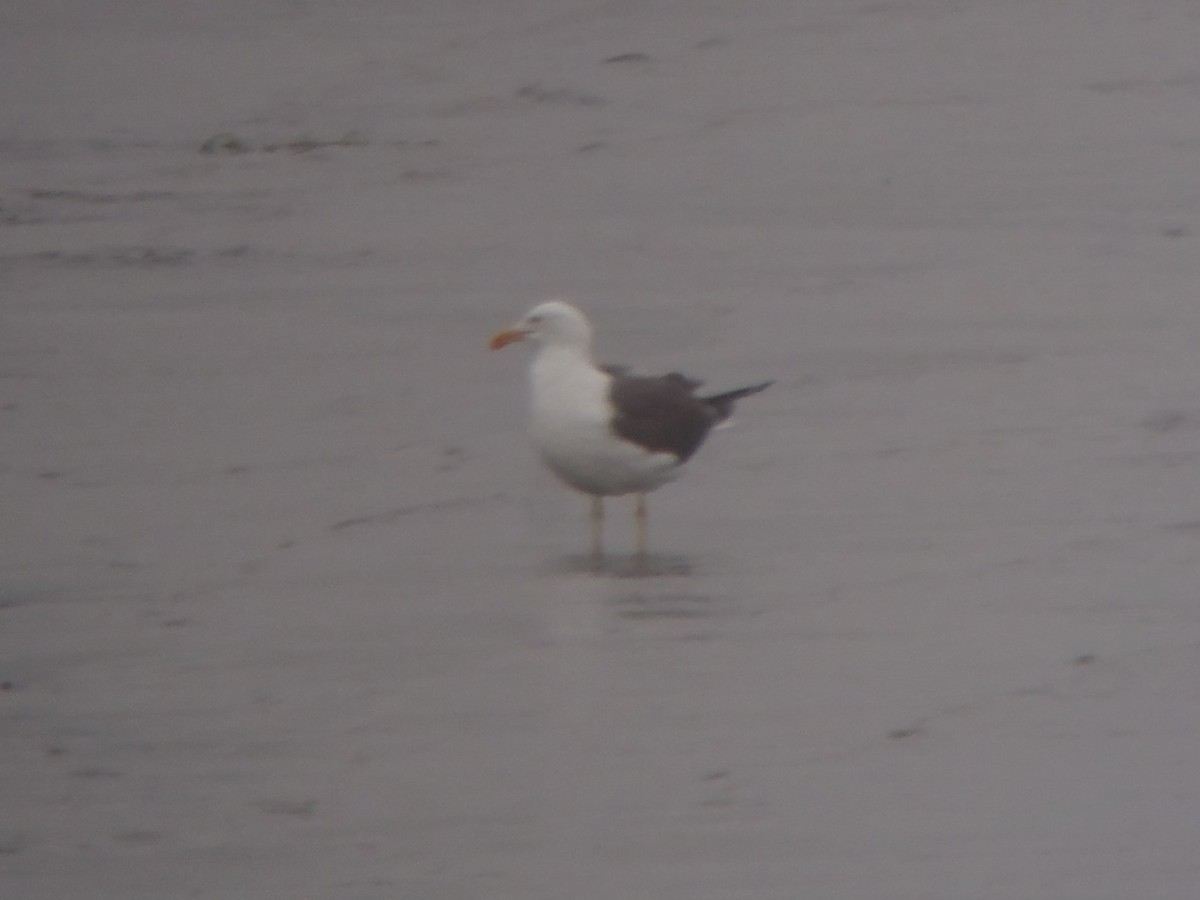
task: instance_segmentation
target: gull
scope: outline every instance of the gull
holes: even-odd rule
[[[519,341],[530,341],[537,345],[530,369],[531,438],[545,465],[566,485],[591,496],[591,552],[597,562],[603,561],[603,498],[634,493],[635,555],[643,561],[647,555],[647,493],[677,478],[712,429],[730,417],[735,401],[762,391],[773,384],[772,380],[713,395],[696,395],[701,382],[675,372],[659,376],[636,376],[623,367],[596,365],[592,353],[592,327],[582,312],[565,301],[553,300],[536,305],[516,324],[493,335],[489,345],[494,351]]]

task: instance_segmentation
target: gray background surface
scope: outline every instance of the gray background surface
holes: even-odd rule
[[[1200,6],[1187,0],[807,0],[803,2],[121,2],[8,0],[0,16],[0,891],[6,897],[654,900],[1194,899],[1200,879],[1200,353]],[[569,295],[595,319],[603,359],[703,376],[713,388],[776,378],[651,504],[652,577],[584,572],[585,505],[541,472],[523,434],[525,352],[487,353],[485,339],[537,300]],[[610,546],[629,547],[628,510],[613,503]],[[201,154],[203,142],[225,132],[247,152]]]

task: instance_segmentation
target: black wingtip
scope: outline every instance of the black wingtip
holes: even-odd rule
[[[716,395],[698,398],[709,406],[717,415],[721,419],[725,419],[732,413],[733,405],[737,400],[763,391],[774,384],[774,379]]]
[[[762,391],[775,384],[775,380],[772,379],[758,384],[743,388],[738,392],[740,396],[748,396]]]

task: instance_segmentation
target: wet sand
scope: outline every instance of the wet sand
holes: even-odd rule
[[[241,4],[19,3],[0,14],[0,836],[0,894],[24,898],[643,898],[715,900],[1195,897],[1200,683],[1200,421],[1197,11],[1171,0],[730,3],[648,9],[585,2]],[[568,295],[593,317],[604,360],[697,375],[716,388],[776,378],[700,451],[683,480],[652,495],[650,572],[631,567],[629,504],[610,503],[608,570],[588,568],[586,503],[541,472],[523,433],[525,353],[488,353],[485,339],[536,301]]]

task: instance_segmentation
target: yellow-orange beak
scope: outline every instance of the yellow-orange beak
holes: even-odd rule
[[[507,329],[499,332],[492,337],[489,342],[489,347],[493,350],[498,350],[510,344],[523,340],[526,336],[525,332],[518,329]]]

